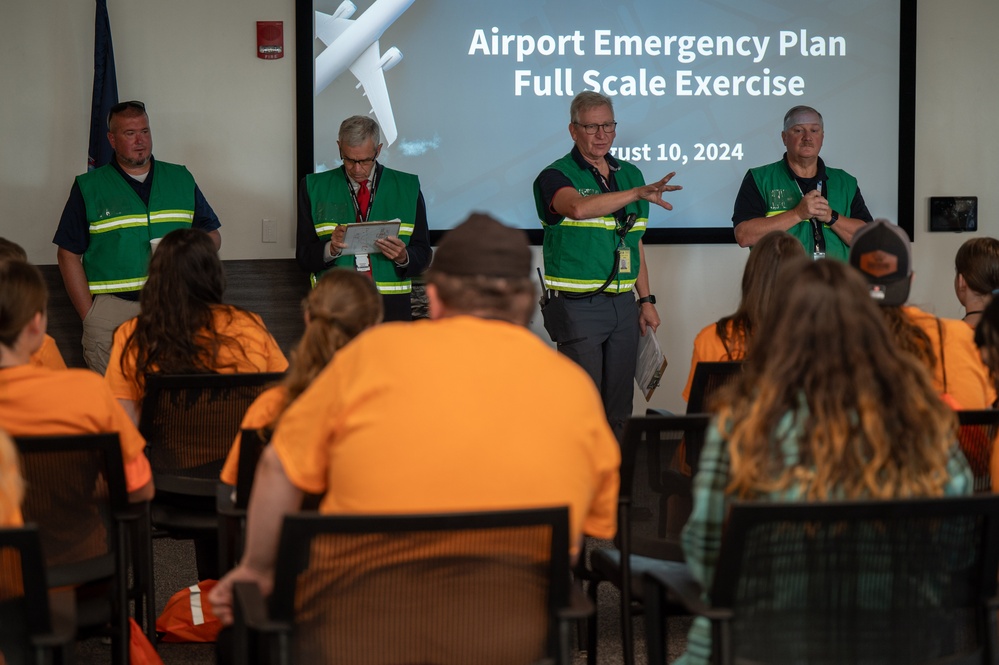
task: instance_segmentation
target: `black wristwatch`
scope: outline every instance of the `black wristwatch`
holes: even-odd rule
[[[645,303],[656,304],[656,295],[650,295],[649,296],[638,298],[637,303],[641,305]]]
[[[827,223],[828,226],[831,226],[837,222],[839,218],[839,216],[838,212],[832,210],[830,219]]]

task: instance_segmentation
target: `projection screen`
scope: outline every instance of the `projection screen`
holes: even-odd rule
[[[461,221],[472,210],[485,210],[541,239],[531,184],[540,171],[572,148],[568,130],[570,101],[577,92],[594,89],[611,97],[618,123],[614,155],[638,165],[649,182],[673,171],[683,190],[668,196],[674,211],[652,208],[646,242],[733,242],[731,210],[746,169],[778,160],[784,152],[780,136],[783,113],[799,103],[816,107],[825,117],[824,161],[856,176],[872,214],[894,220],[912,233],[913,185],[915,0],[844,0],[812,2],[785,0],[723,0],[687,2],[664,0],[508,0],[502,3],[456,0],[297,0],[298,176],[340,166],[336,130],[346,116],[372,113],[383,129],[382,164],[419,175],[434,236]]]

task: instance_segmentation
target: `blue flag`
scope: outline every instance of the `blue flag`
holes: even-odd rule
[[[104,165],[111,161],[113,152],[107,137],[107,118],[111,108],[118,102],[116,75],[113,48],[106,0],[96,0],[94,67],[93,91],[88,159],[88,171]]]

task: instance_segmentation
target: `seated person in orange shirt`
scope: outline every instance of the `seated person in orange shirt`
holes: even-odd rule
[[[972,328],[976,327],[986,306],[992,301],[994,292],[999,288],[999,239],[988,237],[976,237],[968,240],[962,244],[955,257],[955,293],[966,313],[962,320]]]
[[[531,253],[524,233],[477,213],[444,236],[427,277],[431,321],[385,323],[364,332],[343,349],[284,413],[259,465],[248,512],[246,553],[238,566],[209,595],[217,617],[230,624],[233,582],[256,581],[265,595],[271,591],[278,533],[285,515],[298,509],[304,492],[324,495],[319,511],[326,514],[433,513],[569,505],[572,552],[576,553],[584,533],[605,539],[614,536],[620,453],[592,379],[577,365],[550,348],[525,327],[537,299],[531,272]]]
[[[772,304],[777,273],[783,262],[790,257],[805,257],[805,251],[800,241],[784,231],[772,231],[763,236],[753,247],[744,269],[741,300],[736,311],[703,328],[694,339],[694,348],[688,380],[682,395],[684,400],[688,402],[696,366],[700,362],[739,361],[744,360],[754,331],[766,315]]]
[[[381,297],[370,278],[357,272],[339,269],[326,272],[303,302],[306,327],[301,340],[291,354],[291,361],[287,375],[282,383],[261,393],[248,409],[241,423],[241,429],[266,430],[264,440],[268,440],[283,412],[312,382],[330,361],[338,350],[363,331],[381,321],[383,312]],[[236,486],[241,435],[238,434],[221,473],[222,482]]]
[[[849,257],[850,264],[861,272],[867,280],[872,298],[879,304],[896,344],[919,358],[930,371],[936,388],[948,404],[957,409],[987,409],[996,401],[996,392],[974,342],[974,331],[959,320],[939,318],[914,306],[906,306],[913,274],[910,241],[904,230],[882,218],[864,226],[854,236]]]
[[[984,309],[974,333],[975,342],[979,349],[982,361],[988,368],[989,374],[994,386],[999,390],[999,300],[993,299]],[[999,447],[993,443],[991,447],[992,453],[989,465],[992,482],[992,491],[999,494]],[[995,408],[997,404],[992,404],[990,408]],[[973,465],[980,460],[972,460]]]
[[[972,475],[956,441],[956,415],[940,401],[930,373],[916,358],[900,349],[867,296],[869,288],[857,273],[839,261],[796,259],[784,265],[775,296],[781,305],[773,308],[757,330],[743,374],[725,387],[721,408],[709,427],[693,489],[694,509],[681,537],[687,567],[704,590],[713,588],[729,508],[733,500],[780,502],[865,500],[966,495],[973,491]],[[696,617],[688,634],[686,652],[673,665],[706,665],[712,661],[712,624],[704,617]],[[871,583],[863,590],[851,589],[864,611],[877,612],[882,584]],[[766,589],[775,598],[812,588],[807,574],[785,577],[782,590]],[[793,647],[766,662],[809,662],[805,653],[796,660],[789,654]],[[870,580],[890,579],[891,575],[870,574]],[[868,551],[866,557],[882,559],[880,552]],[[861,230],[853,239],[857,249]],[[765,660],[749,657],[744,662]]]
[[[32,265],[18,261],[0,262],[0,426],[12,436],[50,435],[116,432],[120,439],[129,499],[135,502],[152,499],[154,491],[149,463],[144,454],[145,441],[99,375],[88,370],[72,369],[57,371],[34,366],[29,360],[44,339],[47,322],[46,310],[47,290],[40,272]]]
[[[33,365],[40,367],[47,367],[51,369],[66,369],[66,364],[53,338],[46,333],[39,349],[33,353],[30,360]],[[17,260],[27,263],[27,255],[24,249],[16,243],[0,236],[0,262],[10,260]]]
[[[140,295],[140,315],[120,325],[115,332],[105,380],[134,421],[138,422],[146,374],[156,372],[172,374],[260,372],[281,372],[288,368],[287,360],[258,315],[221,302],[225,284],[224,271],[213,241],[206,233],[195,229],[180,229],[165,235],[150,260],[148,280]]]

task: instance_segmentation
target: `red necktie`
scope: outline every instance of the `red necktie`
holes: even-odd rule
[[[368,187],[367,179],[359,183],[357,194],[357,198],[360,215],[362,221],[366,220],[370,203],[371,193]]]
[[[369,189],[367,179],[358,183],[357,198],[360,220],[362,222],[366,221],[370,203],[371,193]],[[360,264],[357,263],[358,257],[355,257],[355,268],[361,273],[371,278],[371,270],[369,263],[365,269],[360,269]],[[364,259],[369,261],[369,257],[365,256]]]

